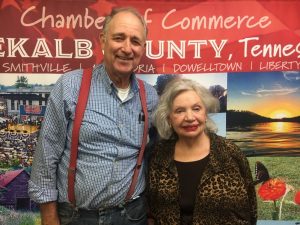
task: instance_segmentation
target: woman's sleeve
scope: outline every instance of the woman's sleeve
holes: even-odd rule
[[[158,170],[157,164],[155,162],[155,149],[153,149],[149,161],[148,173],[147,180],[147,186],[146,190],[148,205],[148,217],[152,219],[153,220],[155,220],[155,216],[157,212],[157,194],[158,176],[157,178]]]
[[[239,148],[240,147],[236,146],[237,154],[238,159],[237,160],[241,174],[244,179],[245,185],[247,189],[248,197],[249,200],[250,218],[251,225],[256,225],[257,221],[257,199],[254,182],[253,179],[249,163],[247,158],[244,154]]]

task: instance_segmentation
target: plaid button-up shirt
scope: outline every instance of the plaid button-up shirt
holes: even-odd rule
[[[137,82],[135,75],[131,76],[131,88],[128,96],[123,102],[118,98],[115,86],[109,78],[102,64],[94,68],[88,101],[80,130],[78,155],[75,185],[76,206],[83,208],[107,208],[119,205],[123,202],[129,188],[141,143],[143,131],[143,121],[139,120],[142,111]],[[40,132],[39,141],[35,153],[31,176],[29,183],[29,194],[34,202],[41,203],[52,201],[68,202],[67,185],[67,169],[69,165],[70,150],[75,109],[82,76],[82,70],[75,70],[61,76],[57,82],[49,97],[44,121]],[[158,99],[156,91],[151,85],[145,84],[147,99],[147,106],[150,119]],[[144,167],[140,174],[133,197],[137,196],[145,189]]]

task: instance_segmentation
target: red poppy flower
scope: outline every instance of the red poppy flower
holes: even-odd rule
[[[299,205],[300,205],[300,190],[298,192],[297,191],[295,195],[294,202]]]
[[[258,193],[260,197],[264,200],[273,200],[273,201],[277,200],[285,194],[286,188],[286,184],[284,181],[277,178],[273,178],[275,179],[271,179],[263,183],[258,190]]]

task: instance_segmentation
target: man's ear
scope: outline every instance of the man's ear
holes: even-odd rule
[[[143,55],[145,53],[146,49],[146,40],[143,46]]]
[[[102,32],[101,32],[99,37],[100,41],[100,45],[102,50],[103,55],[104,54],[105,44],[105,40],[106,42],[105,38],[105,34]]]

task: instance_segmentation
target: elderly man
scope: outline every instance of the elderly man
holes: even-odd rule
[[[144,131],[145,116],[140,98],[142,94],[141,85],[145,89],[147,111],[150,117],[157,103],[157,94],[155,89],[147,83],[139,83],[133,72],[139,63],[145,50],[147,31],[146,24],[142,16],[134,8],[117,8],[112,11],[110,15],[106,17],[100,39],[101,46],[104,56],[103,64],[98,65],[93,69],[87,102],[79,131],[78,150],[76,165],[73,193],[74,199],[70,199],[70,189],[71,183],[68,179],[71,147],[72,143],[72,132],[74,125],[75,110],[77,105],[81,81],[83,76],[83,70],[71,71],[61,77],[55,86],[49,98],[44,122],[41,131],[37,148],[35,154],[31,177],[29,184],[29,194],[34,201],[40,204],[42,223],[54,225],[62,224],[79,224],[92,225],[107,224],[130,225],[147,224],[145,200],[143,194],[145,187],[144,163],[141,167],[141,171],[137,177],[136,184],[129,198],[126,198],[130,186],[139,152],[141,148]],[[150,124],[146,129],[150,128]]]

